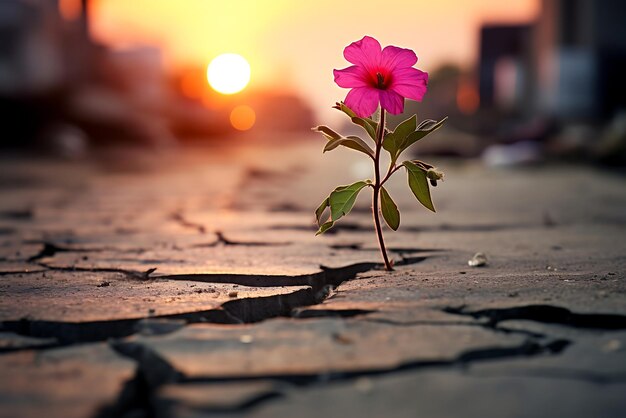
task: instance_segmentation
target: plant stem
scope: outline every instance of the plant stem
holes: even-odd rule
[[[380,183],[381,186],[397,171],[403,166],[395,166],[392,164],[391,164],[388,171],[386,176],[384,177]]]
[[[375,168],[375,183],[373,186],[373,216],[380,249],[384,260],[386,271],[392,271],[393,268],[388,258],[382,232],[379,213],[379,200],[380,188],[382,187],[379,163],[380,163],[380,156],[384,134],[385,128],[385,111],[381,106],[380,113],[379,126],[378,126],[374,164]]]

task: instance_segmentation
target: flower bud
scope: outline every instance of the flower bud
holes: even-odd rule
[[[426,174],[427,178],[431,180],[432,181],[442,180],[443,182],[444,174],[445,173],[436,170],[435,168],[431,168],[427,170]]]

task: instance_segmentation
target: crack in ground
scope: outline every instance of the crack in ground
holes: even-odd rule
[[[464,307],[456,308],[452,307],[444,308],[444,312],[459,315],[469,316],[476,319],[485,318],[489,321],[490,326],[497,326],[500,322],[508,320],[528,320],[542,323],[563,325],[575,328],[609,330],[619,330],[626,329],[626,316],[617,314],[596,314],[598,313],[587,314],[575,313],[566,308],[550,305],[527,305],[507,308],[486,309],[471,311],[465,310]]]
[[[158,269],[156,268],[151,268],[142,272],[134,270],[111,267],[91,267],[69,266],[53,266],[43,262],[37,262],[36,264],[46,269],[45,271],[83,272],[104,273],[119,273],[124,275],[129,278],[143,280],[148,280],[154,278],[150,275]]]
[[[102,251],[98,249],[91,250],[85,249],[73,249],[65,247],[58,246],[55,244],[48,242],[44,242],[43,247],[38,253],[28,258],[26,261],[32,262],[48,257],[52,257],[61,252],[76,252],[78,253]]]
[[[159,319],[182,319],[189,323],[203,322],[235,324],[259,322],[269,318],[280,316],[290,317],[295,308],[319,304],[332,293],[332,289],[344,282],[355,278],[358,274],[382,267],[381,263],[360,263],[338,268],[321,267],[321,271],[313,274],[296,276],[279,276],[224,274],[201,274],[150,276],[157,269],[153,268],[143,272],[113,268],[56,267],[38,263],[50,270],[76,272],[76,271],[120,273],[134,279],[145,280],[156,278],[161,279],[195,281],[214,283],[230,283],[253,287],[307,286],[308,288],[285,294],[237,299],[227,301],[215,309],[177,314],[150,316]],[[134,318],[106,321],[74,322],[52,321],[24,319],[13,321],[5,321],[1,323],[0,328],[22,335],[40,338],[55,338],[64,344],[83,342],[103,341],[109,338],[120,338],[135,334],[137,330],[137,323],[146,318]],[[398,265],[412,264],[424,261],[427,257],[414,257],[401,260]]]
[[[299,275],[262,275],[227,273],[189,274],[178,274],[153,276],[153,278],[211,283],[229,283],[252,287],[310,286],[317,292],[328,286],[336,287],[346,281],[354,279],[357,274],[375,270],[383,269],[383,264],[374,262],[361,262],[338,268],[320,266],[320,271],[316,273]],[[413,265],[424,261],[429,257],[423,256],[416,257],[403,257],[394,265],[399,266]]]
[[[135,376],[125,383],[115,403],[111,405],[104,405],[94,418],[129,418],[136,417],[151,418],[157,415],[154,407],[153,394],[159,386],[180,380],[182,375],[177,371],[165,360],[153,351],[137,344],[120,344],[115,342],[110,344],[111,348],[124,357],[133,360],[137,365]],[[160,382],[156,387],[154,382]]]
[[[458,321],[407,321],[405,322],[382,318],[373,318],[369,317],[363,319],[363,321],[384,324],[401,327],[406,326],[432,325],[469,326],[482,327],[497,332],[505,334],[517,334],[536,339],[541,339],[548,338],[547,334],[520,329],[514,329],[500,326],[496,326],[489,323],[473,323]]]
[[[44,350],[54,348],[61,347],[65,345],[57,341],[52,341],[45,343],[41,343],[34,345],[21,345],[0,347],[0,355],[20,351]],[[4,331],[2,327],[0,323],[0,331]]]
[[[473,372],[472,375],[480,377],[532,377],[567,380],[581,381],[601,385],[626,383],[626,373],[620,373],[612,375],[606,375],[583,370],[556,368],[551,368],[543,367],[539,370],[527,369],[502,372],[494,371],[487,371]]]
[[[321,270],[317,273],[298,275],[261,275],[229,273],[187,274],[179,274],[155,276],[155,278],[172,280],[193,281],[212,283],[229,283],[252,287],[304,286],[310,286],[317,292],[329,284],[335,287],[342,283],[355,277],[359,273],[366,272],[380,267],[381,263],[365,262],[337,268],[331,268],[320,266]]]
[[[152,349],[140,343],[118,341],[111,344],[114,350],[123,356],[138,363],[137,374],[126,386],[115,405],[109,406],[106,411],[116,411],[115,415],[98,415],[97,418],[118,417],[128,417],[139,412],[145,413],[153,410],[156,402],[156,393],[161,386],[169,384],[225,383],[259,381],[274,381],[297,387],[304,387],[335,382],[342,382],[364,377],[372,377],[388,375],[402,372],[436,368],[443,369],[457,367],[465,368],[473,363],[494,360],[545,355],[559,355],[571,342],[567,340],[559,339],[542,344],[529,339],[517,346],[505,348],[497,347],[487,347],[466,351],[449,360],[422,360],[408,361],[393,367],[368,369],[356,371],[339,371],[327,373],[301,374],[275,374],[248,376],[208,377],[189,378],[175,368]],[[203,412],[242,412],[268,400],[283,396],[282,392],[272,389],[269,397],[265,391],[250,402],[245,402],[224,410],[224,408],[193,408]],[[136,404],[128,402],[127,392],[135,393],[145,391],[134,398],[145,400],[138,412]]]
[[[122,338],[135,334],[140,331],[140,322],[147,319],[184,320],[186,324],[199,323],[232,324],[252,323],[279,316],[289,316],[293,309],[303,306],[309,306],[321,302],[321,296],[310,288],[306,288],[291,293],[259,297],[236,299],[225,302],[217,308],[201,311],[162,315],[155,315],[148,318],[131,318],[127,319],[79,322],[52,321],[24,319],[13,321],[3,321],[0,325],[0,331],[9,331],[20,335],[37,338],[56,338],[62,346],[79,343],[102,341],[112,338]]]
[[[219,245],[230,246],[282,246],[292,244],[289,242],[275,242],[277,243],[269,242],[247,241],[236,241],[226,238],[222,231],[215,231],[216,238],[217,239],[213,242],[202,244],[196,244],[191,246],[191,248],[206,248],[215,247]]]
[[[339,269],[321,266],[321,271],[312,275],[290,276],[217,275],[175,275],[157,277],[163,279],[237,283],[250,286],[298,286],[305,285],[309,287],[284,295],[274,295],[265,297],[237,299],[225,302],[219,308],[201,312],[194,312],[171,315],[152,316],[156,319],[184,319],[186,323],[203,322],[236,324],[258,322],[276,316],[290,316],[295,308],[318,304],[330,294],[332,288],[356,277],[359,273],[382,268],[381,263],[356,263]],[[187,381],[155,354],[146,353],[145,348],[133,349],[132,343],[114,343],[115,350],[124,356],[132,358],[139,364],[135,377],[126,383],[115,404],[104,407],[98,412],[97,418],[135,416],[138,412],[143,416],[154,416],[153,393],[159,386],[170,381]],[[22,319],[18,321],[5,321],[0,325],[0,329],[32,337],[53,337],[63,345],[123,338],[138,333],[138,323],[146,318],[99,321],[79,323]],[[131,278],[145,280],[156,278],[151,276],[155,268],[143,272],[114,268],[53,267],[41,262],[37,264],[49,270],[64,271],[112,272],[123,274]],[[238,408],[249,408],[282,394],[273,393],[258,397],[238,406]],[[304,376],[284,376],[281,380],[299,382],[315,382],[321,378],[316,375]],[[396,265],[407,265],[424,261],[427,257],[404,257]],[[369,313],[366,311],[340,312],[340,317]],[[349,378],[350,374],[341,373],[329,377],[333,380]],[[359,372],[353,376],[388,372],[388,370]],[[470,354],[458,361],[472,361]],[[48,246],[48,252],[57,251],[56,247]],[[322,376],[327,381],[329,376]]]
[[[37,241],[28,243],[43,244],[41,250],[36,254],[23,261],[30,262],[37,262],[44,258],[53,257],[60,253],[81,253],[102,252],[107,251],[129,253],[135,253],[140,254],[146,252],[144,248],[132,249],[121,249],[113,247],[81,248],[64,246],[47,241],[42,242]],[[191,245],[189,248],[205,248],[214,247],[219,245],[230,246],[280,246],[289,245],[291,242],[257,242],[237,241],[226,238],[222,231],[215,231],[216,240],[209,243]],[[145,260],[147,264],[150,260]]]
[[[141,343],[117,341],[111,344],[116,352],[138,363],[136,376],[125,384],[115,403],[101,409],[96,418],[143,416],[155,416],[156,391],[164,384],[211,383],[273,380],[296,386],[307,386],[330,382],[339,382],[359,378],[432,368],[464,367],[476,362],[544,355],[558,355],[572,343],[568,340],[558,339],[542,343],[535,339],[547,337],[542,334],[513,330],[498,326],[499,322],[509,319],[527,319],[549,323],[556,323],[585,328],[622,329],[626,327],[626,317],[618,315],[590,314],[577,314],[565,309],[547,305],[531,305],[514,308],[466,311],[462,308],[443,308],[446,313],[470,316],[476,319],[487,318],[488,322],[479,324],[449,323],[456,325],[484,326],[496,332],[525,334],[527,338],[520,346],[506,348],[490,347],[466,351],[449,360],[421,361],[408,361],[392,368],[371,369],[352,372],[337,372],[321,374],[308,374],[189,378],[177,371],[166,361]],[[265,280],[270,280],[273,285],[307,285],[311,287],[286,295],[276,295],[267,297],[238,299],[226,302],[217,309],[201,312],[156,316],[155,319],[184,319],[186,323],[205,322],[237,324],[262,321],[275,316],[289,316],[297,307],[317,304],[328,295],[329,289],[355,277],[360,273],[381,267],[380,263],[359,263],[339,268],[323,268],[320,272],[311,275],[291,276],[201,275],[159,276],[175,280],[193,280],[236,283],[252,286],[269,286]],[[137,332],[138,319],[77,324],[25,320],[2,324],[4,329],[30,336],[54,336],[64,344],[124,337]],[[245,411],[271,399],[284,396],[282,392],[272,390],[258,395],[226,410],[203,408],[205,412],[234,412]],[[348,317],[367,314],[372,311],[355,310],[321,311],[314,314],[303,313],[295,317],[320,316],[333,316]],[[91,271],[116,271],[147,280],[154,270],[141,273],[118,269],[85,269]],[[605,377],[581,375],[577,377],[595,383],[611,383]],[[421,262],[427,257],[405,257],[397,265]],[[394,325],[411,325],[392,321],[379,320]],[[76,272],[76,268],[51,268]],[[436,325],[444,326],[449,324],[437,321]]]
[[[353,309],[295,309],[291,314],[292,318],[304,319],[309,318],[351,318],[365,315],[376,312],[375,310]]]
[[[71,253],[88,253],[95,252],[114,251],[128,253],[135,253],[140,254],[146,251],[140,248],[138,249],[120,249],[113,247],[85,248],[67,247],[46,241],[42,242],[36,241],[38,242],[25,242],[28,243],[41,243],[43,246],[41,250],[36,254],[30,257],[25,261],[30,262],[35,262],[41,259],[49,257],[53,257],[58,253],[68,252]]]
[[[196,230],[199,234],[206,234],[206,227],[203,225],[198,223],[192,222],[185,218],[185,216],[180,212],[175,212],[170,215],[170,219],[176,222],[181,226],[185,228]]]

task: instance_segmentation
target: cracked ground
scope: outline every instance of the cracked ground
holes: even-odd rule
[[[344,149],[322,156],[319,140],[283,145],[245,143],[158,155],[133,152],[105,153],[95,162],[70,163],[4,155],[0,168],[0,417],[13,417],[305,417],[623,417],[626,406],[626,186],[625,176],[584,166],[558,165],[511,170],[486,169],[476,162],[437,161],[447,180],[432,191],[438,214],[428,213],[412,198],[401,172],[388,188],[403,213],[399,232],[384,230],[396,271],[383,272],[371,223],[370,202],[363,192],[352,213],[324,236],[316,238],[313,211],[333,187],[367,177],[367,164]],[[466,263],[477,251],[487,254],[488,266],[474,269]]]

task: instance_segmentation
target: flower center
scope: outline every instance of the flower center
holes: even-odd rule
[[[379,72],[376,73],[377,81],[377,88],[380,89],[384,89],[386,88],[385,81],[385,77]]]

